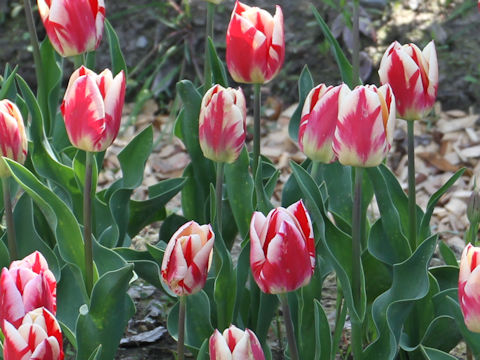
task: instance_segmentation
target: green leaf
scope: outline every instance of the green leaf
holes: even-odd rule
[[[197,350],[202,346],[204,339],[208,339],[210,337],[214,330],[210,322],[210,305],[208,297],[205,292],[202,290],[186,297],[185,335],[185,345]],[[178,301],[169,312],[167,323],[168,331],[174,339],[178,339],[178,325],[179,303]]]
[[[98,345],[98,347],[93,351],[88,360],[99,360],[101,359],[102,345]]]
[[[105,28],[107,36],[112,64],[113,75],[116,76],[119,72],[123,70],[127,79],[128,71],[121,48],[118,37],[110,22],[105,18]]]
[[[276,313],[278,306],[279,301],[277,296],[260,292],[260,300],[259,304],[258,311],[257,323],[255,333],[257,335],[258,339],[262,346],[266,344],[267,336],[272,320]],[[251,284],[251,286],[258,286],[255,284]]]
[[[342,79],[351,89],[357,84],[361,84],[361,79],[354,80],[352,67],[334,36],[332,34],[328,26],[312,4],[311,8],[314,15],[325,37],[329,43],[341,74]]]
[[[440,240],[439,246],[439,250],[442,257],[447,265],[456,266],[458,266],[458,262],[456,258],[455,254],[451,248],[444,242]]]
[[[421,348],[423,353],[426,357],[426,360],[456,360],[457,358],[449,354],[436,349],[424,347],[422,346]]]
[[[209,360],[208,352],[209,348],[209,340],[207,339],[205,339],[201,346],[198,354],[196,359],[199,360]]]
[[[211,64],[213,84],[219,84],[224,87],[228,87],[228,81],[224,65],[218,56],[215,47],[211,38],[209,36],[208,40],[208,44],[209,58]]]
[[[285,183],[282,190],[282,207],[287,207],[296,202],[301,198],[301,191],[294,175],[292,173],[288,179]],[[307,158],[300,166],[306,170],[311,164],[311,160]]]
[[[18,71],[18,66],[16,66],[12,71],[8,73],[8,76],[4,80],[2,83],[0,93],[0,99],[3,99],[8,98],[14,101],[14,97],[16,93],[15,89],[15,85],[14,81],[16,77],[17,69]]]
[[[135,268],[134,269],[138,276],[145,280],[154,286],[160,289],[162,288],[162,284],[160,278],[160,262],[153,258],[149,251],[139,251],[128,248],[123,247],[121,248],[115,248],[114,251],[120,255],[124,259],[130,263],[134,264]]]
[[[441,291],[449,289],[457,289],[458,287],[459,269],[458,265],[454,266],[444,265],[442,266],[438,266],[429,268],[429,272],[434,276],[438,284]]]
[[[249,294],[246,285],[250,272],[250,243],[248,240],[243,246],[241,250],[237,261],[237,265],[235,270],[236,274],[236,301],[234,311],[234,315],[233,319],[237,322],[239,317],[243,322],[246,327],[248,320],[248,316],[242,316],[242,306],[248,303]]]
[[[142,228],[154,221],[161,220],[166,216],[165,206],[169,200],[181,190],[186,180],[182,178],[175,178],[162,181],[154,185],[149,188],[149,200],[141,201],[130,200],[129,212],[128,235],[133,238]]]
[[[131,299],[127,294],[129,282],[132,277],[133,265],[128,265],[117,270],[105,273],[96,283],[92,291],[91,300],[88,309],[81,310],[77,323],[76,330],[76,335],[78,343],[78,349],[77,360],[88,359],[98,346],[102,344],[102,350],[99,360],[110,360],[114,358],[121,338],[128,321],[133,315],[135,310],[134,305]]]
[[[8,159],[5,159],[15,179],[37,204],[42,211],[52,230],[55,232],[60,253],[63,259],[67,262],[76,265],[81,271],[84,276],[85,274],[84,251],[82,235],[79,224],[71,211],[62,200],[61,200],[48,188],[44,185],[27,169],[21,165]]]
[[[305,65],[301,73],[298,81],[299,103],[290,120],[288,129],[290,138],[291,137],[294,142],[298,141],[299,128],[301,121],[301,116],[304,104],[308,93],[312,90],[314,86],[314,82],[311,74],[309,70],[307,65]]]
[[[315,355],[310,359],[321,360],[330,360],[331,354],[331,333],[329,324],[328,319],[319,301],[316,298],[314,301],[314,309],[315,331]]]
[[[455,173],[443,186],[432,195],[428,202],[426,210],[421,222],[420,227],[420,239],[424,239],[429,235],[430,231],[430,222],[433,211],[438,201],[444,193],[446,193],[449,189],[464,172],[466,168],[462,168]]]

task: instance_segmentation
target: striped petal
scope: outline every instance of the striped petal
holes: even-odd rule
[[[232,360],[232,355],[230,350],[225,339],[220,332],[216,329],[212,335],[209,340],[209,351],[211,360]]]

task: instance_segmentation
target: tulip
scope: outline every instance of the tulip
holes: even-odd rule
[[[23,164],[27,155],[28,144],[22,116],[17,106],[9,100],[5,99],[0,101],[0,155],[16,161],[17,162]],[[0,177],[3,178],[10,176],[10,171],[4,162],[5,161],[0,161]]]
[[[261,212],[255,212],[252,217],[250,228],[250,261],[254,279],[263,292],[273,294],[279,294],[295,290],[309,283],[315,266],[315,245],[311,220],[308,213],[301,200],[286,208],[281,207],[271,210],[266,218]]]
[[[18,327],[26,313],[39,307],[43,307],[54,314],[56,313],[56,281],[54,275],[49,269],[46,261],[42,254],[37,251],[22,260],[12,262],[9,269],[3,268],[0,278],[0,324],[3,324],[3,320],[6,320],[14,326]]]
[[[277,4],[275,15],[272,17],[270,13],[257,7],[251,7],[237,1],[235,5],[227,31],[226,42],[226,59],[228,68],[231,75],[234,80],[241,83],[250,83],[261,84],[270,81],[279,71],[284,61],[285,49],[283,15],[281,8]]]
[[[17,328],[9,322],[5,320],[3,326],[5,338],[3,352],[4,360],[60,360],[64,359],[63,344],[62,336],[59,324],[52,313],[44,308],[38,308],[26,314],[20,326]]]
[[[217,329],[210,338],[209,343],[210,360],[264,360],[265,358],[262,348],[256,336],[251,330],[247,329],[244,331],[232,325],[223,332],[223,336]]]
[[[105,150],[115,139],[119,130],[125,94],[125,76],[122,70],[114,79],[111,72],[108,68],[98,75],[92,71],[82,66],[72,74],[61,106],[61,110],[64,117],[66,130],[71,143],[77,148],[91,152],[97,152]]]
[[[469,330],[476,332],[480,332],[480,252],[480,248],[468,244],[463,251],[460,262],[460,267],[458,287],[458,296],[461,309],[464,316],[465,324]]]
[[[336,157],[333,151],[332,145],[334,132],[337,124],[338,114],[338,99],[342,86],[332,87],[321,84],[311,90],[306,99],[303,107],[298,140],[300,148],[308,157],[314,161],[328,163],[334,161]]]
[[[397,112],[401,118],[408,120],[414,120],[422,118],[433,106],[437,96],[438,80],[438,68],[437,57],[434,43],[432,40],[422,51],[414,44],[410,44],[402,45],[395,41],[387,50],[382,58],[379,70],[379,76],[382,84],[390,84],[395,95]]]
[[[201,106],[199,122],[199,139],[200,145],[205,157],[217,162],[221,162],[232,163],[237,159],[245,143],[246,125],[246,103],[245,98],[241,89],[224,88],[220,85],[216,85],[207,92],[203,98]]]
[[[40,16],[42,20],[48,36],[53,47],[63,57],[78,55],[86,52],[95,50],[99,45],[102,37],[105,15],[105,9],[104,0],[37,0]]]
[[[190,221],[179,228],[174,234],[170,240],[166,248],[162,263],[161,272],[164,281],[173,292],[179,296],[188,295],[198,292],[204,287],[206,280],[208,271],[211,261],[212,252],[215,236],[213,231],[210,225],[200,225],[194,221]]]
[[[348,87],[343,86],[339,96],[339,106],[338,121],[334,136],[333,149],[341,164],[363,167],[371,167],[379,165],[385,157],[391,146],[396,115],[395,110],[395,98],[389,85],[385,85],[379,88],[372,85],[360,86],[351,91]]]

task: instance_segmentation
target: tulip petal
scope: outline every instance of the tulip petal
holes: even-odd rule
[[[10,323],[8,321],[4,321],[3,326],[3,331],[5,338],[3,346],[4,346],[3,352],[4,360],[29,360],[32,353],[26,341],[20,334],[16,328]]]
[[[12,276],[6,268],[3,268],[0,279],[0,321],[6,320],[17,328],[25,315],[25,310],[21,293],[18,289]]]
[[[108,86],[105,97],[105,113],[106,117],[105,124],[105,133],[104,146],[106,147],[110,145],[116,137],[120,127],[122,111],[124,103],[126,87],[125,82],[125,76],[123,70],[106,86]]]
[[[209,340],[209,347],[210,359],[217,360],[232,360],[231,352],[224,338],[220,332],[216,329],[212,335]]]

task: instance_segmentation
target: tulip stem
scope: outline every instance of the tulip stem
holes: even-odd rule
[[[224,163],[220,161],[217,165],[216,189],[216,217],[217,229],[220,234],[221,234],[222,226],[222,199],[223,191],[222,193],[223,185],[224,167]]]
[[[312,161],[311,176],[316,183],[317,181],[317,179],[320,167],[320,162],[318,161]]]
[[[360,50],[359,24],[359,0],[353,0],[353,19],[352,23],[353,31],[352,29],[353,37],[352,62],[352,71],[353,69],[352,78],[352,88],[360,83],[359,78],[360,78],[359,74],[360,62],[359,58]]]
[[[297,347],[290,310],[287,294],[283,293],[278,295],[281,303],[285,324],[287,338],[290,356],[290,360],[299,360],[298,350]]]
[[[215,4],[207,2],[207,12],[206,29],[205,40],[204,75],[204,94],[208,91],[212,85],[212,75],[210,53],[208,44],[209,42],[209,38],[213,39],[214,22]]]
[[[361,291],[361,275],[362,271],[361,258],[362,223],[362,190],[363,168],[359,167],[355,167],[355,174],[354,197],[352,220],[352,288],[354,304],[354,309],[351,309],[352,311],[357,310],[361,307],[362,289]],[[352,337],[352,350],[355,358],[359,358],[362,350],[361,336],[362,326],[362,322],[357,319],[355,321],[351,313]]]
[[[179,305],[178,328],[178,334],[177,351],[178,355],[177,359],[180,360],[184,360],[184,343],[185,325],[186,303],[186,295],[184,295],[179,297]]]
[[[86,150],[85,176],[84,191],[83,211],[84,233],[85,270],[87,294],[90,294],[93,287],[93,252],[92,237],[91,214],[91,200],[92,178],[92,173],[93,153]]]
[[[260,157],[260,136],[261,124],[260,120],[261,98],[261,84],[254,84],[254,125],[253,164],[252,168],[253,176],[255,180],[255,184],[257,197],[257,205],[260,201],[260,195],[262,191],[261,187],[262,185],[262,178],[261,173],[257,174],[259,170],[259,165],[261,168]]]
[[[412,251],[415,251],[417,244],[416,235],[417,231],[416,226],[416,194],[415,171],[415,162],[414,139],[414,121],[407,121],[408,135],[408,197],[409,219],[409,240]]]
[[[15,260],[18,258],[17,254],[16,237],[11,199],[8,177],[2,178],[3,196],[4,208],[6,220],[7,231],[8,243],[8,247],[10,256],[10,260]]]

